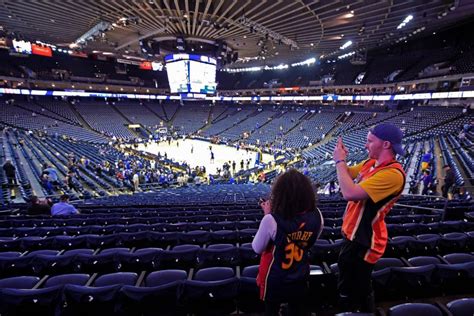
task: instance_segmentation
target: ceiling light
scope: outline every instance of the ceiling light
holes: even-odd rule
[[[338,56],[338,59],[342,59],[353,55],[355,54],[355,51],[354,51]]]
[[[348,41],[339,48],[342,50],[347,48],[353,44],[352,41]]]
[[[397,27],[397,29],[401,29],[402,28],[413,19],[413,16],[412,15],[408,15]]]

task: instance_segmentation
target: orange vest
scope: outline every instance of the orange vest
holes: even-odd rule
[[[368,249],[364,257],[364,260],[374,265],[383,254],[385,250],[388,238],[388,233],[384,219],[402,193],[404,184],[397,193],[389,196],[376,203],[370,199],[358,201],[349,201],[346,208],[343,218],[342,231],[343,236],[349,240],[360,244]],[[380,165],[372,169],[377,161],[373,159],[365,162],[355,182],[358,183],[369,178],[381,170],[392,168],[399,170],[402,174],[405,182],[405,173],[400,163],[394,160],[388,162]]]

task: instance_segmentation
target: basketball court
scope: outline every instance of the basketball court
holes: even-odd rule
[[[244,160],[244,170],[246,167],[247,160],[250,159],[249,169],[254,167],[258,152],[256,151],[241,149],[237,150],[237,148],[229,146],[211,143],[206,141],[189,139],[172,140],[170,144],[166,141],[148,143],[146,147],[145,144],[139,144],[138,150],[157,155],[159,152],[162,156],[166,153],[168,158],[178,162],[185,162],[193,168],[197,166],[204,166],[208,173],[215,174],[218,168],[222,169],[223,164],[226,162],[231,165],[234,160],[236,163],[236,171],[241,170],[241,161]],[[262,153],[262,163],[274,162],[274,158],[271,154]],[[212,151],[214,154],[214,162],[211,161],[211,153],[210,146],[212,146]]]

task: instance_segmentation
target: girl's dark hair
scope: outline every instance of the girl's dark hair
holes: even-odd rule
[[[310,181],[308,177],[305,176],[295,169],[290,169],[290,170],[280,175],[275,182],[272,188],[271,204],[272,212],[281,216],[287,219],[293,218],[297,214],[303,212],[310,212],[316,210],[316,201],[315,194]]]

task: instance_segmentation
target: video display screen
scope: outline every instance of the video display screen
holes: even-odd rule
[[[216,60],[210,57],[204,56],[185,54],[173,54],[165,57],[167,72],[171,93],[191,93],[214,94],[216,91]]]

